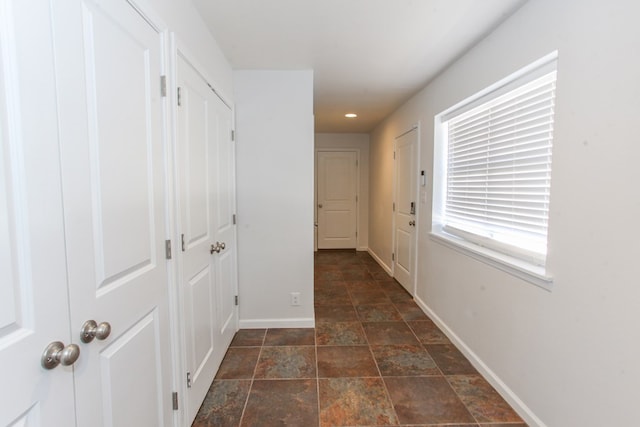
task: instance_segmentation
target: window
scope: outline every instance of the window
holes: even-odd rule
[[[552,54],[444,112],[436,117],[436,161],[440,163],[439,180],[435,194],[433,232],[437,235],[502,263],[512,264],[521,272],[533,273],[539,279],[547,280],[544,271],[546,260],[555,91],[557,54]]]

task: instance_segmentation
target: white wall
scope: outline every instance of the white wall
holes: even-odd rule
[[[313,296],[313,215],[314,171],[313,98],[313,71],[261,71],[241,70],[234,72],[235,99],[236,103],[238,231],[239,269],[240,328],[269,327],[314,327]],[[295,307],[290,305],[290,292],[300,292],[302,305]]]
[[[548,266],[554,278],[553,289],[549,292],[450,249],[429,238],[432,190],[428,183],[427,203],[420,205],[418,301],[434,317],[531,424],[565,427],[637,425],[638,386],[640,382],[640,292],[637,264],[640,253],[640,168],[636,165],[640,155],[640,27],[637,22],[640,8],[638,1],[571,0],[538,0],[529,2],[403,106],[373,132],[371,140],[371,201],[370,246],[387,261],[391,248],[391,191],[385,183],[392,181],[390,154],[394,137],[415,122],[421,122],[421,167],[431,173],[433,162],[433,115],[552,51],[559,50],[555,136],[554,141]]]
[[[359,152],[358,203],[357,234],[357,250],[364,251],[368,249],[368,230],[369,194],[369,134],[347,133],[315,133],[315,145],[316,151],[329,149],[342,150],[356,150]],[[314,209],[314,219],[317,223],[317,209]],[[313,206],[317,206],[316,202]]]
[[[199,13],[193,5],[191,0],[134,0],[134,2],[144,5],[148,4],[168,28],[175,35],[183,50],[202,67],[210,84],[229,101],[233,95],[232,70],[227,60],[206,26]]]

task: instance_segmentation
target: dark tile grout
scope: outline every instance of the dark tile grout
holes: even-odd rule
[[[322,426],[320,380],[343,378],[353,379],[372,378],[380,379],[387,399],[398,422],[400,420],[385,378],[443,378],[449,389],[460,401],[474,421],[470,424],[480,425],[503,424],[517,426],[525,426],[524,422],[482,422],[471,410],[451,384],[450,377],[459,376],[483,376],[473,368],[475,374],[463,373],[445,374],[443,367],[432,355],[428,347],[436,344],[423,343],[418,335],[418,331],[411,327],[410,322],[430,321],[441,334],[440,330],[421,309],[417,319],[403,311],[399,305],[408,305],[413,304],[419,309],[410,295],[393,278],[377,279],[384,271],[368,254],[364,256],[356,252],[355,257],[356,264],[350,264],[351,260],[345,263],[338,261],[337,256],[353,256],[353,251],[333,251],[329,253],[322,252],[315,256],[314,295],[319,291],[333,289],[345,290],[350,303],[341,306],[353,308],[356,316],[355,320],[344,321],[340,320],[316,320],[316,324],[330,324],[346,322],[358,323],[365,340],[364,344],[318,344],[317,329],[314,329],[313,344],[265,345],[270,330],[275,328],[255,329],[263,331],[261,344],[245,346],[231,345],[235,348],[260,348],[251,379],[251,383],[245,399],[239,424],[242,424],[252,393],[255,380],[315,380],[317,400],[318,426]],[[380,322],[401,323],[409,330],[411,335],[417,341],[416,347],[423,349],[433,363],[439,374],[425,375],[384,375],[373,350],[374,346],[392,346],[388,343],[372,344],[363,325],[367,323],[382,323]],[[300,378],[255,378],[265,347],[310,347],[314,346],[315,368],[315,376]],[[330,376],[320,376],[318,353],[318,347],[342,347],[345,346],[362,347],[367,346],[378,374],[377,376],[338,377]],[[400,315],[400,320],[368,320],[358,312],[357,306],[391,305]],[[355,302],[354,293],[367,291],[365,284],[364,291],[355,286],[348,285],[355,282],[370,282],[376,285],[374,291],[381,291],[388,301],[381,302]],[[346,279],[342,272],[346,270],[365,271],[372,277],[365,279]],[[337,307],[333,303],[314,304],[314,312],[319,307]],[[337,259],[325,260],[321,257],[334,255]],[[237,381],[237,379],[220,379],[216,377],[216,381]],[[454,345],[445,337],[446,345],[450,345],[457,351]],[[349,267],[358,264],[358,269]],[[321,273],[330,271],[329,276]],[[399,296],[406,292],[406,298]],[[324,276],[333,277],[327,280]],[[426,425],[424,424],[409,424],[410,425]],[[368,256],[371,261],[366,261]]]

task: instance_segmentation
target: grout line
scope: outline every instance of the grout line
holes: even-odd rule
[[[239,422],[239,425],[241,425],[245,415],[245,411],[246,411],[253,387],[254,381],[255,381],[255,377],[262,352],[262,348],[264,347],[264,342],[265,342],[268,329],[265,329],[261,344],[260,349],[254,370],[251,380],[250,386],[245,401]]]
[[[316,383],[317,401],[318,427],[321,427],[321,407],[320,400],[319,377],[318,354],[317,336],[316,329],[314,326],[314,339],[315,359],[316,377],[315,379]],[[314,282],[314,290],[315,288],[315,280]]]

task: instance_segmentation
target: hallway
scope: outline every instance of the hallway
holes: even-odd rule
[[[520,427],[527,426],[412,300],[410,296],[366,252],[344,251],[320,251],[315,254],[315,329],[267,329],[239,330],[231,345],[193,425],[198,427],[211,426],[371,426],[375,425]]]

